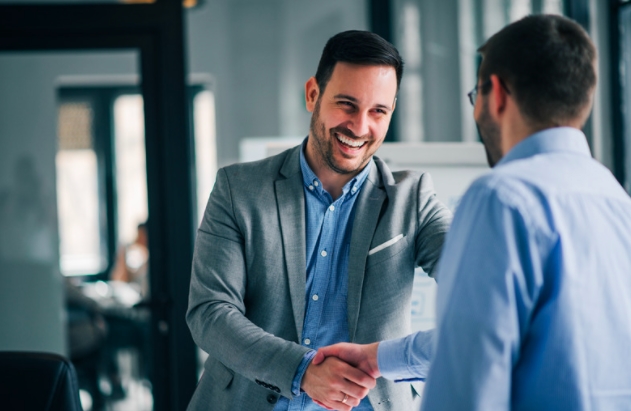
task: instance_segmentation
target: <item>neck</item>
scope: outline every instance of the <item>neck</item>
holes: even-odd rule
[[[314,172],[322,184],[323,188],[330,194],[334,201],[338,199],[342,194],[344,186],[355,177],[359,173],[341,174],[330,169],[328,165],[314,166],[307,156],[307,162]]]
[[[502,156],[506,155],[513,147],[533,134],[549,127],[537,126],[528,121],[519,111],[515,110],[515,111],[510,112],[501,126],[501,131],[502,135],[501,144]]]
[[[331,169],[329,165],[319,156],[312,152],[313,149],[308,143],[305,152],[305,158],[310,168],[316,175],[322,184],[323,188],[330,194],[334,201],[342,195],[343,187],[357,175],[361,170],[352,173],[344,174],[339,173]]]

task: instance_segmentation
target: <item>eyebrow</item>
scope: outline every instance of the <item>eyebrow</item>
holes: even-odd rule
[[[349,95],[343,94],[338,94],[334,96],[334,99],[344,99],[349,100],[355,103],[359,102],[357,101],[359,100],[354,97]],[[374,107],[379,108],[381,108],[389,110],[393,110],[391,109],[393,108],[383,104],[378,104]]]

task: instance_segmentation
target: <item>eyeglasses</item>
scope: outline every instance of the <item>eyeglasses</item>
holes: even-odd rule
[[[476,85],[467,95],[469,99],[472,106],[475,106],[475,103],[477,99],[477,97],[481,88],[484,88],[491,84],[491,80],[490,79],[479,85]]]
[[[467,95],[469,99],[472,106],[475,106],[475,103],[477,99],[478,93],[479,95],[479,90],[487,87],[492,83],[490,78],[488,80],[483,83],[479,85],[476,85]],[[509,89],[507,87],[502,79],[499,79],[500,84],[507,94],[511,94]]]

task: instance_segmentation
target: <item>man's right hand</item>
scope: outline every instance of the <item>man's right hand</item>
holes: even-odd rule
[[[375,379],[381,376],[378,365],[377,355],[379,343],[375,343],[362,345],[349,343],[339,343],[333,345],[320,348],[313,360],[312,363],[317,365],[329,357],[336,357],[347,363],[356,367]]]
[[[349,411],[354,407],[358,406],[360,402],[376,384],[375,379],[356,368],[335,357],[329,357],[317,364],[311,363],[308,367],[302,379],[301,388],[318,404],[332,410]]]

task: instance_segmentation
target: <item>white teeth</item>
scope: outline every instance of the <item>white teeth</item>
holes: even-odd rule
[[[356,142],[351,139],[349,139],[337,133],[335,134],[338,140],[345,144],[355,148],[358,148],[364,145],[366,141],[358,141]]]

